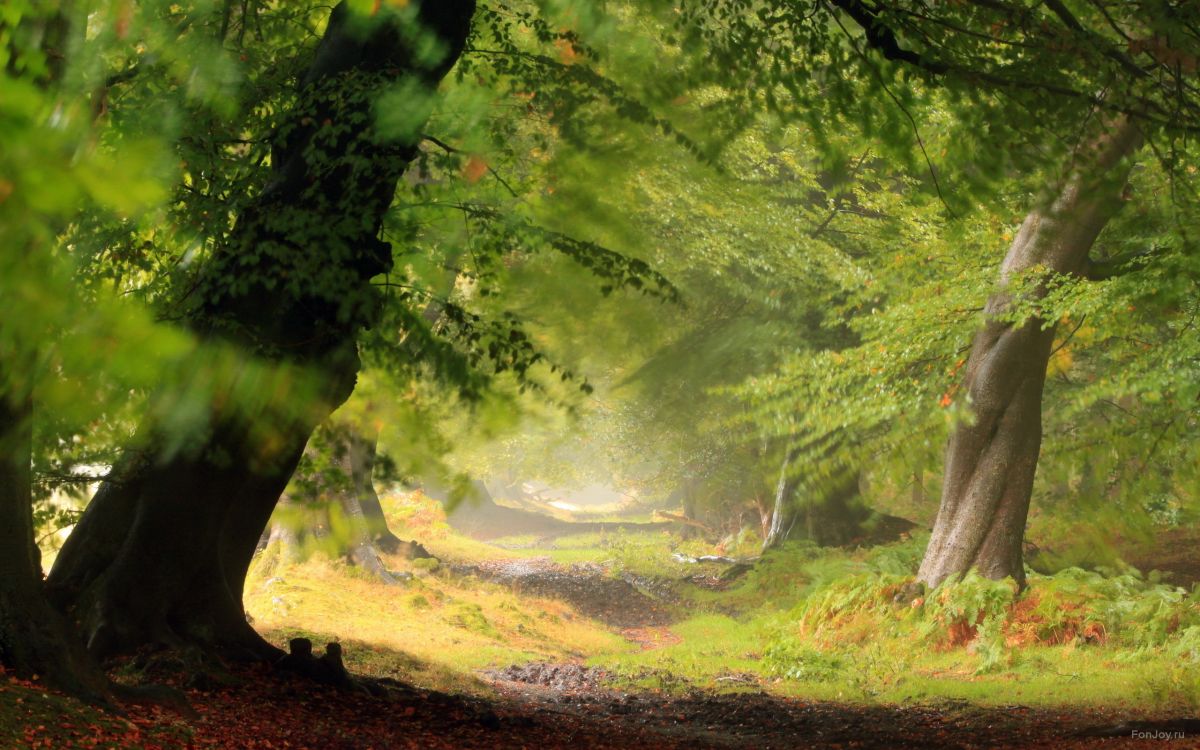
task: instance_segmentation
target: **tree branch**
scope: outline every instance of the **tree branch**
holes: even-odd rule
[[[463,153],[461,149],[456,148],[433,136],[427,134],[423,134],[422,139],[440,148],[447,153],[454,154],[459,154]],[[491,165],[485,163],[486,169],[507,191],[514,198],[519,197],[516,191],[499,174]]]
[[[1120,277],[1141,269],[1146,264],[1138,261],[1147,260],[1163,253],[1163,248],[1155,247],[1150,249],[1124,253],[1102,260],[1086,259],[1084,266],[1079,275],[1088,280],[1099,281]]]
[[[878,8],[860,0],[828,0],[832,5],[842,10],[863,29],[868,44],[888,59],[910,64],[934,74],[943,74],[950,71],[949,65],[929,59],[914,51],[902,47],[894,31],[882,23],[878,17]]]

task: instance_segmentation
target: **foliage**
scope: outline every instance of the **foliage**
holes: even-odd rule
[[[328,20],[326,3],[117,2],[72,10],[78,33],[59,44],[52,38],[58,5],[16,0],[0,12],[0,298],[19,312],[0,321],[0,397],[34,402],[40,525],[66,522],[74,510],[51,500],[55,489],[78,496],[148,414],[159,423],[166,453],[190,449],[229,413],[252,431],[304,412],[314,399],[310,374],[247,358],[246,351],[197,340],[184,326],[203,302],[254,289],[330,306],[336,317],[372,324],[356,343],[365,366],[355,398],[338,417],[381,433],[381,482],[426,480],[463,489],[471,478],[540,479],[569,486],[600,481],[629,495],[638,513],[678,504],[719,531],[745,536],[769,510],[781,462],[797,477],[801,502],[851,474],[874,507],[931,519],[945,434],[972,412],[957,386],[1004,248],[1096,122],[1132,116],[1146,136],[1121,211],[1100,237],[1091,258],[1118,271],[1102,279],[1031,272],[1015,280],[1007,321],[1057,326],[1046,391],[1044,455],[1030,524],[1046,566],[1025,591],[971,574],[912,602],[895,598],[911,578],[924,538],[868,552],[787,545],[726,590],[680,594],[703,613],[677,627],[693,643],[604,659],[708,681],[734,668],[864,697],[897,696],[943,668],[986,678],[1040,671],[1047,653],[1094,676],[1101,660],[1182,665],[1146,689],[1172,699],[1193,690],[1200,631],[1198,596],[1118,569],[1115,543],[1194,520],[1197,501],[1197,264],[1195,4],[825,2],[481,3],[462,62],[436,94],[369,76],[302,93],[296,85]],[[403,136],[416,153],[370,250],[387,254],[391,269],[352,294],[332,258],[314,255],[278,274],[279,247],[269,242],[236,254],[238,217],[271,187],[275,163],[300,128],[319,129],[313,156],[351,131]],[[376,608],[346,629],[365,638],[418,643],[430,659],[456,637],[475,652],[436,655],[460,668],[616,646],[592,625],[565,625],[555,604],[539,619],[507,591],[470,589],[446,570],[413,567],[414,583],[391,599],[360,579],[347,585]],[[334,591],[347,584],[337,563],[314,559],[292,570],[260,571],[249,601],[261,623],[330,633],[346,626]],[[504,554],[611,563],[612,571],[683,576],[669,552],[707,550],[710,540],[607,532]],[[441,508],[422,498],[386,503],[391,521],[462,559],[495,552],[449,534]],[[301,475],[338,489],[330,441],[317,437]],[[305,225],[299,235],[315,242],[345,227]],[[338,204],[348,223],[363,207]],[[382,9],[411,19],[408,3]]]
[[[887,641],[897,649],[910,648],[959,652],[965,648],[975,655],[976,673],[1016,670],[1030,648],[1066,645],[1075,648],[1108,648],[1119,658],[1131,661],[1156,657],[1194,660],[1195,627],[1200,620],[1197,592],[1147,581],[1133,574],[1108,575],[1071,568],[1050,576],[1030,575],[1028,588],[1018,593],[1012,580],[991,581],[971,572],[960,580],[949,581],[910,602],[896,595],[910,579],[915,562],[907,574],[898,575],[868,561],[862,573],[839,577],[815,590],[797,604],[780,624],[765,653],[765,659],[778,674],[813,682],[815,665],[845,664],[869,644]],[[824,662],[813,653],[825,654]]]

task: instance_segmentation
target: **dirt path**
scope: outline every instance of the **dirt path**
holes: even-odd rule
[[[677,619],[672,610],[673,597],[668,588],[657,582],[626,575],[616,578],[603,566],[587,563],[567,566],[553,562],[547,556],[514,560],[495,560],[473,565],[459,565],[452,568],[457,573],[470,574],[511,587],[517,591],[541,597],[558,599],[569,604],[581,614],[599,621],[611,627],[623,630],[663,626]]]
[[[1192,726],[1121,724],[1128,718],[1094,711],[1038,710],[1017,706],[982,708],[963,703],[905,707],[861,705],[787,699],[760,692],[716,693],[697,691],[675,696],[649,692],[622,692],[605,688],[603,671],[574,666],[528,665],[493,673],[493,684],[502,696],[505,709],[536,723],[586,727],[606,724],[628,736],[638,736],[638,747],[672,747],[768,750],[774,748],[861,748],[869,750],[891,748],[1072,748],[1200,747],[1200,736]],[[566,737],[549,747],[573,747]],[[1182,730],[1184,737],[1164,736]]]

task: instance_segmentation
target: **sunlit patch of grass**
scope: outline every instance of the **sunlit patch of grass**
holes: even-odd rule
[[[342,564],[316,559],[250,583],[247,603],[258,624],[279,641],[296,632],[331,634],[347,643],[347,660],[357,672],[401,677],[418,685],[449,690],[482,691],[476,670],[529,661],[583,661],[610,670],[625,687],[661,690],[758,690],[811,699],[900,703],[958,700],[984,705],[1089,706],[1138,711],[1195,710],[1200,700],[1200,596],[1127,577],[1108,578],[1078,571],[1031,579],[1031,589],[1015,599],[1012,585],[970,577],[954,587],[929,593],[914,604],[892,598],[912,576],[924,542],[921,538],[863,551],[828,550],[795,543],[771,554],[746,575],[723,590],[700,589],[681,582],[676,587],[690,616],[665,628],[642,629],[626,639],[555,600],[530,597],[475,578],[456,575],[448,565],[432,571],[389,559],[390,567],[413,570],[414,580],[393,588],[353,574]],[[520,549],[502,549],[449,534],[426,544],[446,560],[464,562],[547,556],[562,563],[591,562],[613,570],[681,579],[708,570],[693,564],[663,565],[672,552],[698,543],[659,533],[578,534]]]
[[[558,563],[566,565],[588,563],[604,566],[617,573],[624,573],[653,578],[682,578],[690,575],[719,572],[725,566],[710,564],[692,564],[678,561],[672,556],[676,553],[692,556],[715,554],[718,550],[715,545],[701,538],[683,539],[676,534],[661,530],[615,529],[566,535],[548,539],[526,535],[495,540],[496,545],[503,547],[505,551],[521,556],[545,556]]]
[[[534,660],[567,661],[589,654],[627,648],[627,642],[597,623],[580,616],[561,602],[523,597],[497,585],[457,576],[443,570],[431,572],[413,568],[413,578],[395,587],[352,574],[345,565],[316,556],[305,562],[276,569],[270,577],[249,579],[245,603],[257,627],[282,642],[298,632],[324,634],[384,651],[404,654],[379,673],[401,674],[424,687],[443,689],[468,687],[471,679],[462,677],[478,670]],[[347,660],[356,665],[364,656],[369,666],[371,656],[348,649]],[[389,567],[397,571],[409,567],[405,560],[388,559]]]
[[[745,684],[747,675],[766,676],[760,662],[764,633],[761,622],[742,622],[721,614],[705,614],[696,616],[670,626],[670,630],[679,640],[662,647],[643,650],[612,652],[593,656],[588,663],[608,669],[630,685],[664,689],[700,686],[713,689],[729,689]]]
[[[964,650],[942,653],[921,653],[906,659],[907,671],[899,678],[888,682],[867,676],[862,682],[868,689],[872,699],[889,702],[963,700],[982,705],[1009,705],[1046,706],[1081,705],[1151,711],[1166,711],[1186,707],[1176,687],[1161,678],[1179,664],[1160,654],[1145,654],[1135,659],[1133,654],[1109,649],[1088,649],[1066,646],[1034,646],[1019,650],[1008,669],[980,674],[978,667],[980,657]],[[886,656],[906,647],[903,641],[883,643],[882,653]]]
[[[537,551],[522,549],[507,549],[457,534],[450,534],[441,538],[433,538],[419,537],[418,539],[433,555],[446,562],[462,564],[477,564],[488,560],[515,559],[536,556]],[[412,535],[406,533],[402,527],[395,532],[406,539]]]

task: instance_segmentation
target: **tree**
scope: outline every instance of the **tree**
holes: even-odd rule
[[[401,540],[390,530],[375,487],[374,478],[379,428],[343,413],[330,418],[314,434],[264,536],[263,563],[274,566],[276,559],[297,560],[312,542],[386,583],[396,583],[379,553],[400,554],[410,558],[431,556],[419,543]]]
[[[1195,89],[1186,81],[1197,62],[1194,7],[1179,2],[1153,6],[1049,3],[1029,9],[1019,3],[948,5],[838,1],[807,6],[767,2],[756,17],[744,13],[737,2],[697,5],[683,23],[685,39],[703,50],[699,66],[730,87],[731,107],[764,108],[807,123],[820,139],[844,125],[873,138],[876,147],[915,167],[924,163],[926,185],[945,204],[947,214],[968,210],[970,197],[995,199],[1007,179],[1030,186],[1055,170],[1047,156],[1068,165],[1064,177],[1050,177],[1052,198],[1038,201],[1014,242],[1002,271],[1002,285],[1021,270],[1035,276],[1043,265],[1060,289],[1065,285],[1053,275],[1086,272],[1088,249],[1118,204],[1110,178],[1120,184],[1126,168],[1115,166],[1143,138],[1150,143],[1174,185],[1190,179],[1176,168],[1185,139],[1197,129]],[[975,565],[990,576],[1024,576],[1019,552],[1038,456],[1042,386],[1054,336],[1051,317],[1027,310],[1023,316],[1008,311],[1013,292],[999,291],[986,306],[986,321],[968,357],[963,423],[953,429],[941,511],[920,577],[934,585]],[[890,368],[872,368],[871,374],[891,373],[884,386],[890,396],[922,392],[912,365],[922,361],[910,345]],[[1087,146],[1098,121],[1117,130],[1115,151]],[[897,434],[886,426],[899,412],[891,406],[862,421],[869,431]],[[763,65],[747,50],[763,51],[772,62]],[[950,406],[955,388],[944,390],[941,401]],[[1046,294],[1036,283],[1030,290],[1031,300]],[[946,131],[933,136],[924,126],[938,124]],[[1123,259],[1109,258],[1100,262],[1119,267]],[[914,420],[892,423],[911,427]]]
[[[671,287],[642,261],[533,225],[517,206],[498,207],[485,201],[429,201],[480,181],[480,160],[423,131],[425,125],[478,130],[478,88],[495,82],[501,98],[536,88],[552,124],[587,121],[580,107],[611,108],[621,91],[595,72],[525,51],[578,42],[572,31],[556,31],[531,8],[516,15],[485,9],[472,32],[473,3],[374,5],[350,0],[335,9],[311,58],[303,32],[323,27],[323,5],[227,3],[216,11],[172,4],[163,11],[171,31],[155,50],[130,37],[125,20],[96,24],[124,44],[105,63],[125,64],[96,90],[91,104],[105,123],[109,149],[120,154],[159,111],[165,90],[189,116],[172,145],[181,173],[164,221],[143,223],[84,211],[67,230],[63,242],[84,255],[79,284],[98,295],[112,291],[148,302],[163,321],[180,323],[201,342],[197,358],[171,372],[147,399],[136,439],[124,451],[56,559],[49,581],[55,601],[78,621],[93,652],[108,653],[147,645],[198,646],[252,659],[279,655],[245,623],[240,590],[257,541],[313,430],[353,389],[361,358],[412,382],[431,380],[454,386],[464,400],[483,400],[495,379],[555,396],[546,379],[580,389],[579,379],[545,358],[514,315],[483,297],[515,253],[559,250],[616,287],[667,293]],[[455,79],[459,105],[431,120],[436,88],[464,50],[471,32],[499,47],[472,51],[496,63]],[[480,287],[479,300],[441,300],[442,321],[436,328],[422,315],[449,272]],[[415,232],[412,211],[460,211],[469,227],[466,237]],[[528,135],[508,119],[486,134],[510,150],[528,154]],[[233,99],[211,109],[195,107],[191,87],[198,81]],[[213,65],[222,75],[173,80],[171,71]],[[237,71],[251,73],[240,86],[220,63],[234,61],[212,47],[236,50]],[[513,183],[491,170],[489,186],[519,199]],[[393,204],[398,180],[406,170],[413,196]],[[454,256],[470,257],[470,269],[439,267]],[[193,61],[177,57],[180,49],[203,50]],[[654,121],[634,107],[632,120]]]
[[[1011,577],[1023,586],[1025,578],[1022,549],[1030,498],[1042,439],[1042,392],[1055,333],[1055,323],[1033,314],[1014,321],[1011,285],[1022,275],[1077,274],[1086,272],[1088,255],[1098,235],[1121,205],[1131,158],[1143,139],[1138,126],[1126,118],[1107,127],[1071,161],[1067,176],[1049,203],[1032,211],[1021,226],[1001,267],[1000,290],[990,298],[985,309],[986,321],[974,340],[964,373],[964,389],[972,408],[972,421],[955,428],[947,448],[942,504],[917,578],[931,587],[973,568],[992,579]],[[1031,302],[1046,295],[1044,279],[1027,292]]]
[[[126,454],[90,505],[56,561],[49,580],[58,602],[73,612],[92,651],[105,654],[153,643],[171,645],[191,643],[245,655],[265,656],[276,652],[246,622],[241,602],[242,584],[257,541],[315,426],[350,395],[358,368],[357,331],[373,322],[377,303],[368,280],[391,267],[390,246],[376,238],[401,174],[417,154],[418,133],[395,135],[370,127],[373,104],[381,91],[398,80],[408,81],[416,95],[434,88],[462,53],[475,4],[466,0],[363,15],[350,3],[339,4],[300,83],[299,99],[276,130],[270,182],[243,208],[227,241],[215,251],[190,298],[189,327],[201,337],[230,341],[243,352],[315,377],[315,394],[273,393],[253,419],[223,412],[219,401],[207,406],[211,422],[204,435],[179,451],[165,455],[159,448],[161,427],[151,418],[140,430],[140,448]],[[249,384],[234,379],[216,390],[218,400]],[[286,401],[302,398],[298,413]]]

